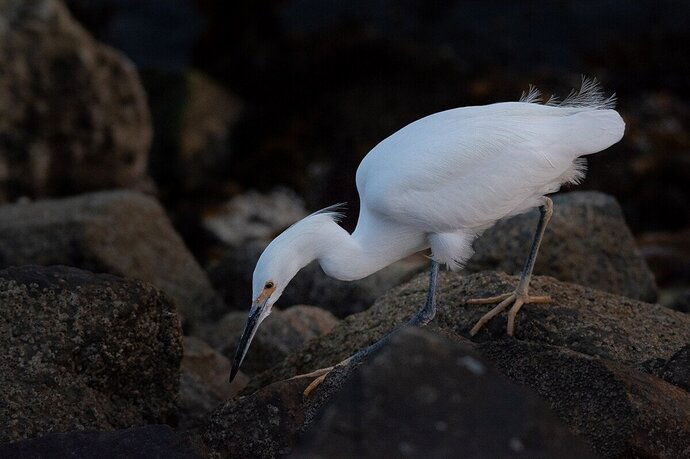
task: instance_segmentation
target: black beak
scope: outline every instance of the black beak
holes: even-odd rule
[[[235,377],[245,357],[251,342],[259,326],[261,313],[266,304],[267,299],[256,307],[252,308],[247,320],[244,331],[237,347],[232,368],[230,373],[229,382],[231,383]]]

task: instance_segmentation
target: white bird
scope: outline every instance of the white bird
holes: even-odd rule
[[[259,324],[270,314],[272,306],[298,271],[316,259],[326,274],[337,279],[350,281],[363,278],[413,253],[430,248],[432,258],[429,290],[426,303],[408,324],[423,326],[434,317],[436,281],[439,263],[456,270],[473,255],[472,244],[477,236],[501,219],[540,207],[541,215],[533,243],[516,290],[497,297],[466,301],[470,303],[500,303],[477,323],[470,333],[475,334],[487,321],[510,306],[507,334],[513,335],[515,317],[523,303],[550,302],[550,297],[529,296],[528,287],[533,267],[545,228],[552,214],[552,201],[544,195],[555,192],[565,183],[578,183],[584,176],[586,164],[581,156],[596,153],[618,142],[623,137],[625,122],[615,110],[615,96],[605,98],[596,80],[583,79],[581,87],[559,103],[552,98],[542,105],[538,90],[532,88],[517,101],[452,109],[427,116],[404,127],[379,143],[362,160],[355,177],[360,200],[360,212],[356,228],[351,235],[338,224],[338,205],[327,208],[303,218],[274,239],[260,256],[253,274],[253,301],[245,329],[238,345],[230,379],[237,373]],[[332,367],[307,375],[318,377],[305,393],[321,381]],[[348,359],[361,360],[387,338]]]

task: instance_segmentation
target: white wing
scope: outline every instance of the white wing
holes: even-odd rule
[[[357,172],[357,184],[362,205],[375,214],[430,232],[443,232],[466,228],[483,228],[506,216],[521,212],[535,206],[542,195],[555,191],[571,175],[576,157],[601,151],[617,142],[623,136],[624,122],[615,110],[587,107],[560,107],[521,102],[510,102],[477,107],[466,107],[433,114],[410,124],[378,144],[363,160]]]

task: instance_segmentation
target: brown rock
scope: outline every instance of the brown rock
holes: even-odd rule
[[[302,348],[309,340],[328,333],[339,321],[329,312],[313,306],[297,305],[282,311],[274,307],[272,312],[261,325],[251,345],[242,368],[246,373],[252,375],[265,370],[280,362],[289,354]],[[198,332],[216,349],[231,360],[234,355],[236,346],[244,329],[247,316],[246,312],[231,312],[215,324],[210,324]]]
[[[115,191],[88,194],[73,198],[0,206],[0,267],[30,264],[49,265],[61,264],[73,266],[95,272],[104,272],[144,280],[165,291],[175,302],[187,325],[193,327],[203,320],[221,315],[224,309],[222,302],[213,290],[205,274],[172,226],[163,209],[155,200],[140,193],[125,191]]]
[[[184,428],[190,428],[202,424],[205,420],[207,414],[217,406],[243,389],[250,379],[242,372],[238,373],[232,383],[228,385],[228,380],[231,364],[228,359],[200,339],[193,337],[184,337],[184,353],[180,368],[179,427]]]
[[[179,322],[172,302],[159,290],[148,284],[104,274],[94,274],[74,268],[27,266],[0,271],[0,378],[0,442],[36,437],[49,432],[94,429],[109,430],[147,423],[173,422],[175,418],[180,362],[182,352]]]
[[[658,298],[654,277],[636,246],[634,238],[624,219],[620,206],[612,196],[596,192],[572,192],[554,196],[554,214],[546,230],[534,270],[534,274],[551,276],[563,281],[574,283],[643,301],[653,302]],[[467,270],[473,272],[496,270],[512,274],[520,274],[529,250],[538,219],[538,212],[535,210],[498,223],[483,234],[474,244],[475,254],[467,263]]]
[[[0,174],[0,201],[13,200],[21,196],[40,197],[119,187],[149,188],[146,168],[152,132],[146,97],[135,68],[131,62],[118,52],[95,41],[71,16],[62,3],[55,0],[40,0],[34,1],[8,0],[0,3]]]

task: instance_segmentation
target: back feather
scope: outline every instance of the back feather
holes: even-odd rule
[[[615,108],[616,102],[616,94],[606,97],[598,81],[594,78],[589,79],[583,76],[580,89],[578,90],[573,89],[565,99],[559,102],[557,98],[553,95],[546,101],[545,105],[563,107],[598,109],[611,109]],[[542,104],[541,93],[535,86],[530,85],[528,91],[522,93],[519,102]]]

